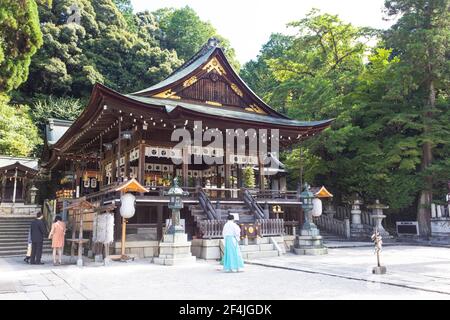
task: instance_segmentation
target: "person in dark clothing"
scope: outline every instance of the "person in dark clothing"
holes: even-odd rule
[[[30,230],[31,236],[32,246],[30,264],[45,264],[41,260],[43,244],[44,236],[46,232],[46,227],[43,220],[43,216],[41,212],[37,212],[37,217],[31,224]]]

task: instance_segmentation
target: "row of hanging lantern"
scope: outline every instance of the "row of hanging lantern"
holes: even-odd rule
[[[144,120],[144,115],[137,115],[129,112],[129,118],[132,118],[132,127],[137,131],[138,124],[137,122],[139,121],[145,131],[151,126],[156,127],[160,126],[163,128],[168,128],[172,126],[174,129],[178,129],[177,125],[170,125],[165,122],[163,118],[150,117],[150,120]],[[103,136],[115,128],[119,123],[119,121],[123,122],[123,117],[126,114],[119,108],[118,113],[122,115],[119,119],[115,121],[88,143],[83,146],[83,150],[91,146]],[[108,110],[108,106],[105,104],[102,111],[99,115],[91,124],[81,132],[78,135],[71,143],[69,147],[79,140],[86,132],[96,126],[99,120],[103,117],[105,110]],[[286,136],[280,135],[277,141],[283,141],[300,140],[306,137],[315,135],[315,133],[309,134],[308,133],[303,135],[298,133],[297,137]],[[186,120],[183,126],[179,126],[185,129],[188,128],[195,132],[198,128],[197,125],[193,125],[189,126],[189,120]],[[271,135],[266,139],[270,140],[274,138],[274,135]],[[207,126],[201,131],[204,132],[210,128]],[[213,129],[218,132],[222,131],[217,128]],[[243,134],[247,137],[247,131]],[[230,130],[227,134],[231,135]],[[266,137],[263,133],[263,139]],[[109,109],[113,111],[115,109]],[[254,137],[257,135],[254,133]],[[236,134],[239,136],[239,133]]]

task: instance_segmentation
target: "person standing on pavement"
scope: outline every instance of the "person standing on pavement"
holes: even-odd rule
[[[31,255],[30,264],[45,264],[41,260],[42,254],[44,235],[46,232],[46,227],[44,223],[43,218],[42,212],[38,212],[35,220],[31,224],[30,232],[31,234],[32,248]]]
[[[239,245],[240,236],[241,232],[240,228],[234,221],[234,216],[230,214],[228,217],[228,222],[224,226],[223,231],[223,235],[225,244],[223,260],[223,267],[224,271],[229,272],[237,272],[241,271],[244,267],[243,261],[240,250]]]
[[[62,252],[64,244],[64,238],[66,230],[66,226],[64,222],[62,220],[61,216],[56,216],[49,235],[49,239],[52,239],[53,257],[53,263],[56,267],[57,263],[56,258],[57,254],[59,256],[58,260],[58,264],[61,265],[62,263]]]

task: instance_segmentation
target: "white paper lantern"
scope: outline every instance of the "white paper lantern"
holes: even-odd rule
[[[322,201],[318,198],[314,198],[312,202],[313,202],[312,216],[317,217],[321,216],[322,212]]]
[[[128,219],[134,216],[135,212],[135,202],[136,198],[133,194],[129,193],[126,193],[121,196],[121,202],[120,213],[123,218]]]

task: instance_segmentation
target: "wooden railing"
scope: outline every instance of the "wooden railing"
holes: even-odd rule
[[[256,222],[260,229],[260,234],[263,236],[279,236],[284,235],[284,220],[282,219],[257,219]]]
[[[320,229],[324,229],[326,231],[340,236],[344,238],[350,238],[350,220],[346,218],[344,221],[333,218],[329,216],[325,215],[322,214],[321,216],[313,218],[314,222]]]
[[[199,222],[199,229],[203,239],[212,239],[223,238],[222,234],[223,228],[225,224],[228,221],[224,220],[204,220]]]
[[[299,196],[297,192],[298,191],[292,191],[270,190],[248,189],[247,189],[257,200],[272,199],[280,199],[295,200],[299,200]]]
[[[348,207],[338,206],[336,209],[336,211],[335,218],[341,220],[347,219],[351,219],[351,209]]]
[[[371,213],[366,211],[362,211],[361,214],[361,222],[363,225],[374,226],[375,226],[375,220],[371,218]]]
[[[450,205],[446,205],[446,206],[438,204],[432,203],[431,206],[431,217],[434,218],[450,217]]]
[[[256,201],[252,195],[251,195],[249,190],[244,189],[243,193],[243,197],[244,201],[248,207],[255,216],[256,219],[265,219],[266,217],[264,211],[261,207]]]
[[[223,238],[222,233],[226,220],[204,220],[199,222],[199,229],[203,239],[219,239]],[[258,219],[255,224],[258,226],[260,236],[275,236],[284,235],[284,221],[281,219]]]

